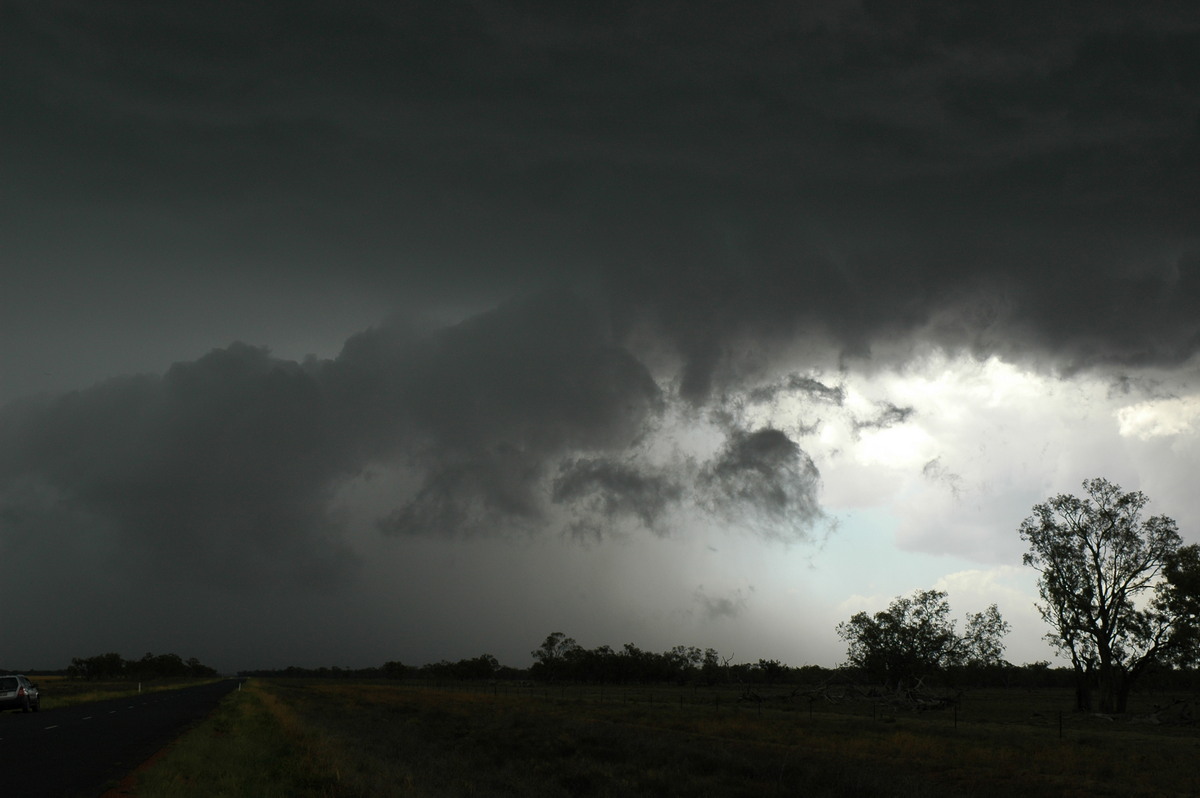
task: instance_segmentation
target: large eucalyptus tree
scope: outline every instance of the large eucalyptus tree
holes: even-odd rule
[[[1098,688],[1100,712],[1124,713],[1129,692],[1137,678],[1156,663],[1193,661],[1200,614],[1200,548],[1184,545],[1174,520],[1164,515],[1141,517],[1148,500],[1141,492],[1127,492],[1102,477],[1084,481],[1085,498],[1063,493],[1035,507],[1018,531],[1030,548],[1022,560],[1039,571],[1040,613],[1051,629],[1046,638],[1071,660],[1076,676],[1078,710],[1090,710],[1092,687]]]

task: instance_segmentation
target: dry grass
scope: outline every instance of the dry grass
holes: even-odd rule
[[[762,796],[803,794],[817,796],[1164,796],[1200,794],[1200,778],[1189,765],[1200,743],[1193,728],[1152,728],[1068,714],[1059,737],[1058,709],[1066,694],[994,691],[970,696],[955,722],[954,713],[888,713],[868,704],[812,705],[805,703],[737,704],[732,696],[680,689],[608,691],[603,702],[597,692],[577,688],[504,694],[500,689],[463,691],[403,685],[271,680],[244,691],[242,710],[250,713],[220,735],[208,731],[208,740],[242,750],[239,728],[254,730],[262,747],[271,739],[308,769],[291,777],[296,796],[480,796],[503,795],[576,796]],[[203,786],[208,779],[192,760],[186,782]],[[180,768],[168,757],[157,768]]]

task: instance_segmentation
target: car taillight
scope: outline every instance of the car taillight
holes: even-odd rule
[[[23,697],[26,695],[26,691],[24,687],[19,687],[17,693],[17,697]]]

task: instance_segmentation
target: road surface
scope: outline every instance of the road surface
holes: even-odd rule
[[[198,686],[76,705],[33,713],[0,712],[0,796],[15,798],[95,798],[183,732],[189,725],[207,715],[224,695],[238,687],[238,680],[230,679]]]

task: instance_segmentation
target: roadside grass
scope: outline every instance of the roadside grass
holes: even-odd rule
[[[320,739],[300,728],[288,708],[251,680],[244,690],[229,693],[209,717],[179,738],[148,766],[135,773],[130,787],[122,793],[159,798],[209,798],[254,796],[260,798],[327,798],[341,794],[335,790],[336,771],[325,771],[321,767]]]
[[[1200,794],[1200,775],[1190,766],[1200,745],[1195,727],[1139,725],[1070,713],[1067,691],[996,690],[971,692],[956,712],[896,713],[871,702],[810,703],[782,692],[758,702],[737,702],[737,693],[676,688],[543,688],[506,692],[501,686],[443,689],[428,686],[273,679],[252,681],[147,771],[136,792],[141,796],[286,795],[323,797],[505,795],[574,796],[807,796],[1160,796]]]

